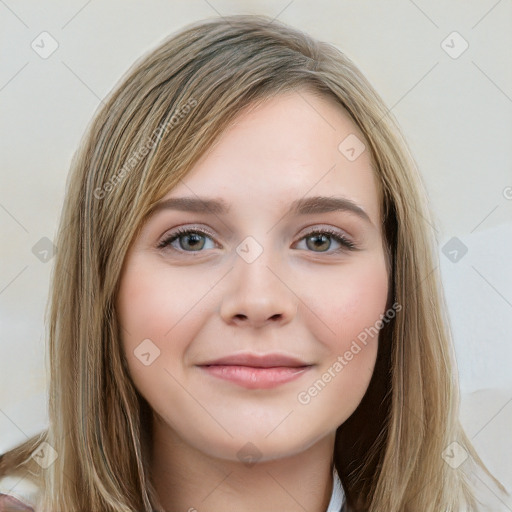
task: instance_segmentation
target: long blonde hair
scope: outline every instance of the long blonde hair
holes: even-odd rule
[[[351,511],[424,512],[454,511],[476,505],[464,471],[470,463],[486,470],[459,423],[459,400],[450,330],[437,260],[437,247],[424,185],[395,120],[379,96],[351,60],[333,46],[314,39],[300,31],[261,15],[236,15],[191,24],[136,62],[98,111],[73,160],[58,235],[49,314],[49,428],[1,457],[0,475],[23,471],[37,482],[43,491],[42,512],[123,511],[149,512],[160,507],[150,476],[151,413],[149,404],[139,395],[130,377],[121,345],[115,303],[123,260],[152,206],[181,180],[241,110],[285,91],[308,91],[333,98],[349,113],[366,138],[382,194],[381,207],[386,246],[392,267],[390,297],[404,307],[380,332],[377,364],[369,388],[356,412],[338,428],[333,456]],[[443,460],[442,452],[455,441],[470,455],[466,464],[455,470]],[[46,442],[56,451],[57,459],[44,470],[30,456]]]

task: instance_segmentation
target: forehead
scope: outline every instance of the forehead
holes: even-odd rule
[[[183,195],[215,196],[225,198],[228,203],[256,213],[262,209],[271,210],[303,196],[342,196],[350,199],[364,208],[376,226],[380,225],[380,194],[372,163],[368,144],[361,131],[345,109],[332,98],[317,95],[305,90],[279,94],[243,110],[183,179],[165,198]]]

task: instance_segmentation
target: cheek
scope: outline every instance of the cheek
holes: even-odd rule
[[[161,338],[160,332],[171,327],[172,318],[165,319],[165,314],[167,298],[163,296],[162,289],[166,289],[160,275],[160,283],[158,282],[156,273],[147,266],[137,265],[135,261],[129,263],[129,268],[122,277],[117,303],[119,319],[126,333],[129,333],[130,342],[136,341],[141,335],[146,338],[156,337],[157,332]]]
[[[324,287],[324,291],[311,298],[313,310],[318,312],[324,326],[316,330],[327,333],[320,338],[326,351],[326,357],[319,372],[324,382],[328,381],[331,392],[325,394],[324,399],[336,401],[342,394],[349,408],[355,408],[364,394],[372,376],[378,349],[378,334],[382,324],[381,320],[386,311],[388,292],[388,278],[384,256],[380,254],[368,259],[330,276],[329,285]]]
[[[126,339],[129,344],[138,343],[146,338],[164,341],[175,338],[175,332],[181,329],[186,325],[194,325],[193,319],[201,310],[201,300],[212,289],[207,278],[202,279],[196,270],[193,279],[193,285],[191,285],[191,277],[187,272],[183,272],[179,269],[171,272],[168,267],[164,268],[157,264],[150,264],[139,261],[135,256],[128,266],[128,270],[122,277],[117,303],[117,311],[121,323],[125,330]]]
[[[170,284],[163,273],[157,271],[154,266],[144,264],[135,256],[127,261],[126,270],[122,276],[116,306],[118,316],[121,327],[122,343],[130,368],[135,374],[140,373],[140,364],[135,358],[139,347],[141,343],[145,344],[151,360],[156,360],[160,356],[164,346],[163,341],[167,332],[172,331],[173,326],[176,322],[176,305],[169,302],[172,295],[169,291]]]
[[[385,312],[388,294],[388,277],[383,253],[379,254],[341,270],[335,274],[330,274],[328,280],[322,290],[311,298],[315,309],[328,328],[329,335],[326,341],[331,349],[343,350],[354,339],[362,332],[373,327]]]
[[[196,269],[192,287],[190,274],[180,269],[173,271],[154,263],[150,263],[135,254],[127,260],[126,269],[122,276],[116,306],[116,310],[121,327],[121,339],[131,375],[139,391],[150,401],[161,387],[162,381],[170,381],[169,375],[165,370],[170,370],[177,378],[181,378],[181,369],[177,362],[186,359],[188,345],[196,336],[201,326],[201,317],[204,313],[206,297],[213,285],[207,277],[201,279]]]
[[[322,314],[323,327],[318,327],[315,331],[329,333],[320,340],[323,344],[326,354],[312,379],[305,383],[297,397],[301,413],[309,418],[313,415],[323,418],[336,427],[342,424],[356,410],[368,388],[374,370],[378,348],[378,335],[382,317],[385,313],[388,291],[388,277],[383,259],[375,258],[371,265],[352,266],[349,272],[341,272],[335,278],[330,280],[329,293],[324,293],[321,298],[317,297],[315,306]],[[326,324],[330,329],[325,329]]]
[[[182,350],[179,344],[166,342],[180,326],[179,319],[183,314],[180,310],[184,303],[176,299],[171,290],[178,285],[156,266],[146,264],[135,255],[127,260],[126,269],[123,273],[116,303],[116,310],[121,327],[121,343],[126,357],[129,373],[139,393],[155,408],[162,393],[163,383],[167,386],[171,385],[169,374],[165,372],[167,360],[178,357]]]

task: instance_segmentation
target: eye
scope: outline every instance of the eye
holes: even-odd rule
[[[316,229],[307,233],[301,240],[306,240],[306,246],[311,249],[314,249],[313,252],[327,252],[333,242],[329,241],[333,239],[342,247],[329,252],[340,252],[346,250],[352,251],[357,250],[356,244],[350,240],[343,234],[333,229],[327,228],[323,228],[321,229]],[[321,249],[318,251],[315,249]]]
[[[170,246],[177,252],[200,252],[204,249],[210,249],[216,246],[213,240],[213,234],[203,229],[195,228],[179,228],[171,233],[158,244],[158,249],[163,249]],[[341,246],[329,253],[345,251],[352,251],[357,250],[356,244],[350,240],[342,233],[330,228],[312,230],[298,241],[306,240],[306,248],[312,249],[315,252],[328,252],[333,240]],[[214,246],[205,247],[205,239],[211,240]]]
[[[211,234],[201,229],[179,228],[172,233],[158,244],[158,248],[162,249],[168,246],[172,246],[175,250],[187,252],[200,252],[204,247],[204,238],[207,237],[211,239]],[[176,249],[174,244],[177,240],[182,248]],[[185,239],[185,243],[181,242]]]

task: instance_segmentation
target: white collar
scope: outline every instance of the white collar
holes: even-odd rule
[[[326,512],[340,512],[345,502],[345,494],[342,485],[341,481],[334,466],[333,471],[333,488],[331,498]]]
[[[31,479],[19,476],[15,476],[10,474],[1,478],[0,479],[0,494],[4,494],[15,498],[23,504],[33,508],[35,508],[40,496],[40,489]]]

